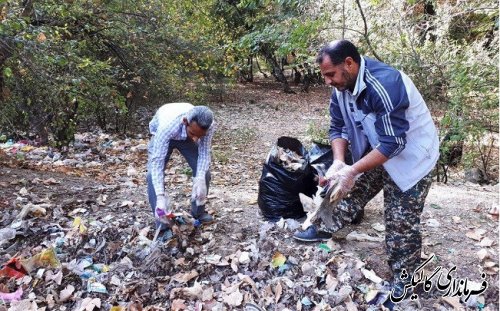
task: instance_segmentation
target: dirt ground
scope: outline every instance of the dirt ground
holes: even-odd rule
[[[4,262],[13,257],[29,258],[49,246],[58,236],[66,241],[58,255],[64,277],[60,284],[45,280],[49,285],[42,286],[43,282],[26,281],[23,299],[49,310],[77,310],[83,306],[82,299],[95,296],[102,302],[101,310],[108,310],[113,306],[121,306],[130,310],[197,310],[243,310],[246,302],[253,302],[263,310],[378,310],[362,301],[367,287],[372,285],[354,266],[359,262],[385,280],[390,278],[382,232],[375,231],[372,224],[383,224],[383,202],[381,193],[367,205],[362,223],[344,228],[333,236],[330,252],[321,251],[318,243],[306,244],[293,241],[291,228],[268,227],[260,215],[257,203],[258,183],[263,163],[271,147],[279,136],[294,136],[307,145],[312,142],[306,131],[311,124],[324,124],[330,89],[321,87],[312,89],[310,93],[283,94],[279,85],[253,83],[239,85],[220,102],[208,104],[215,112],[218,129],[213,143],[212,174],[208,208],[214,215],[216,223],[200,228],[178,229],[179,239],[161,247],[162,252],[144,257],[136,255],[143,235],[151,239],[154,233],[152,227],[153,219],[147,203],[145,177],[146,151],[126,148],[106,156],[119,159],[103,166],[72,167],[41,165],[35,161],[14,161],[4,157],[4,166],[0,166],[0,207],[2,211],[1,229],[11,224],[22,207],[29,203],[45,207],[47,213],[39,215],[31,213],[18,230],[15,239],[3,244],[0,253]],[[422,217],[423,257],[436,256],[429,269],[439,266],[449,269],[456,265],[454,277],[481,282],[481,273],[485,271],[488,288],[470,309],[498,310],[498,217],[489,213],[500,202],[498,185],[478,185],[464,182],[460,172],[454,172],[447,184],[433,182]],[[64,263],[91,255],[94,263],[106,264],[121,279],[121,283],[103,277],[101,282],[107,286],[108,294],[86,292],[82,278]],[[167,168],[167,183],[177,211],[188,211],[190,188],[189,168],[179,154],[175,152]],[[327,274],[335,275],[340,285],[351,288],[347,299],[329,298],[323,286]],[[452,310],[452,306],[437,294],[416,304],[407,304],[401,309]],[[61,298],[59,293],[71,283],[76,289],[71,299],[50,304],[48,295]],[[285,256],[290,267],[284,272],[272,268],[272,258],[278,252]],[[347,240],[346,236],[353,231],[381,239],[377,242]],[[336,271],[341,265],[337,260],[344,260],[351,277],[345,283]],[[76,216],[80,216],[89,231],[79,236],[74,232]],[[178,288],[198,288],[213,290],[207,299],[202,294],[182,291]],[[147,143],[147,125],[144,132],[129,144]],[[4,278],[5,291],[14,291],[19,284]],[[122,268],[124,258],[132,259],[130,265]],[[192,271],[196,271],[196,277],[186,277]],[[97,151],[98,159],[105,151]],[[249,254],[249,261],[244,258],[243,253]]]

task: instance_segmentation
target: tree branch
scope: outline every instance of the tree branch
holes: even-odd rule
[[[364,28],[364,38],[367,44],[375,57],[376,58],[380,61],[382,61],[382,60],[378,55],[371,44],[371,43],[369,39],[367,22],[359,0],[356,0],[356,2],[360,11],[361,16],[363,20]]]

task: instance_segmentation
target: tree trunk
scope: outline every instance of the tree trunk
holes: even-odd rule
[[[277,81],[282,83],[284,88],[284,92],[287,93],[295,93],[290,87],[286,78],[280,65],[274,56],[274,53],[266,46],[261,47],[261,52],[264,57],[272,69],[272,73],[274,77],[275,77]]]

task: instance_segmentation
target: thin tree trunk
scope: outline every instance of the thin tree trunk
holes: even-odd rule
[[[267,74],[262,71],[259,63],[257,57],[255,57],[255,61],[258,71],[265,77],[263,78],[268,78]]]
[[[369,41],[368,29],[366,19],[359,0],[356,0],[356,2],[360,11],[361,16],[362,16],[364,27],[364,38],[373,54],[379,61],[383,61],[382,60],[378,55],[372,46],[370,40]]]
[[[343,0],[342,5],[342,39],[345,39],[345,0]]]
[[[268,47],[264,46],[261,49],[261,53],[272,68],[273,69],[272,71],[273,75],[277,80],[279,82],[283,83],[284,91],[286,93],[295,93],[290,87],[286,78],[282,70],[280,65]]]

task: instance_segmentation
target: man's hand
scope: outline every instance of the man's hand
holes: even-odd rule
[[[342,196],[343,197],[347,195],[352,189],[358,176],[360,175],[358,171],[352,166],[350,166],[345,164],[343,165],[345,166],[335,173],[333,175],[331,179],[335,179],[338,180],[339,186],[339,191]]]
[[[196,201],[197,206],[201,206],[205,205],[207,197],[207,191],[206,182],[204,177],[195,177],[194,176],[193,181],[192,199]]]
[[[326,180],[327,179],[331,179],[334,174],[339,171],[346,166],[348,166],[342,161],[338,160],[334,160],[332,164],[327,171],[325,175]]]
[[[168,216],[172,213],[170,209],[170,201],[169,197],[165,194],[165,195],[162,194],[157,196],[155,215],[158,220],[163,223],[168,223],[169,221]]]

